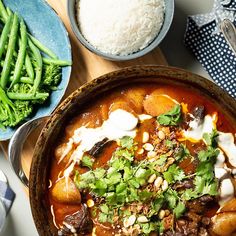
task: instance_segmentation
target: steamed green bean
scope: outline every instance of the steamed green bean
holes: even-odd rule
[[[43,62],[46,64],[53,64],[61,66],[71,66],[72,64],[72,62],[71,61],[63,60],[55,59],[51,58],[47,58],[43,57]]]
[[[28,76],[33,80],[34,78],[34,71],[31,61],[30,57],[29,56],[27,52],[26,54],[25,61],[25,65]]]
[[[34,37],[32,35],[28,34],[28,36],[29,36],[31,40],[37,48],[43,52],[50,57],[54,59],[57,59],[57,57],[54,52],[53,52],[48,48],[45,46],[38,40]]]
[[[14,71],[13,80],[10,86],[10,87],[17,83],[21,75],[22,68],[25,61],[25,57],[27,44],[27,32],[26,27],[23,21],[24,20],[21,20],[20,25],[20,32],[21,40],[20,40],[18,56],[16,62],[15,70]]]
[[[0,14],[2,17],[3,22],[4,20],[4,24],[6,22],[8,18],[8,14],[5,7],[4,6],[1,0],[0,1]]]
[[[10,65],[13,55],[14,50],[15,52],[16,38],[17,40],[18,22],[18,17],[16,13],[15,12],[13,19],[13,21],[11,31],[10,33],[8,46],[6,55],[5,60],[2,71],[1,75],[1,79],[0,83],[2,88],[5,89],[8,81],[8,77],[10,73]]]
[[[34,94],[27,93],[29,94],[21,93],[7,92],[7,95],[10,99],[15,100],[38,100],[46,98],[49,96],[49,93],[43,93],[37,92],[34,96]]]
[[[40,84],[42,76],[42,67],[43,65],[42,58],[41,54],[39,50],[33,43],[29,38],[28,40],[29,46],[32,52],[34,58],[36,62],[36,72],[33,88],[32,92],[34,93],[32,94],[35,94]]]
[[[9,33],[11,29],[12,19],[12,15],[10,15],[7,20],[5,26],[3,28],[0,38],[0,61],[2,56],[2,55],[5,49],[5,46],[7,42],[8,36]]]

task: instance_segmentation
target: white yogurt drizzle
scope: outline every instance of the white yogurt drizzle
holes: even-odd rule
[[[227,157],[229,162],[232,166],[236,167],[236,146],[234,142],[234,137],[232,133],[228,133],[218,132],[217,142],[220,149],[220,152],[217,158],[217,160],[214,166],[215,177],[219,180],[220,186],[220,200],[219,202],[221,206],[227,201],[233,198],[235,193],[234,190],[234,186],[231,180],[231,174],[233,170],[227,167],[225,160],[225,154]],[[201,122],[195,118],[189,124],[189,129],[183,131],[184,138],[193,142],[197,142],[203,140],[204,142],[203,135],[205,133],[210,133],[216,128],[217,118],[217,114],[215,113],[212,116],[207,114]],[[190,114],[192,118],[194,116]]]
[[[139,119],[133,114],[121,109],[117,109],[109,114],[109,118],[103,122],[102,126],[95,128],[87,128],[85,125],[75,130],[72,138],[70,138],[64,151],[59,161],[60,163],[72,149],[74,145],[78,145],[74,151],[71,156],[70,163],[69,167],[64,171],[64,177],[68,178],[73,170],[76,163],[80,162],[85,152],[91,150],[94,145],[99,142],[106,138],[111,141],[116,141],[121,138],[125,136],[135,137],[137,132],[136,127],[138,123]],[[146,119],[150,119],[150,117],[145,117]]]
[[[217,136],[217,141],[219,146],[224,152],[227,156],[230,164],[235,167],[236,167],[236,146],[234,142],[234,137],[232,133],[228,133],[218,132],[219,134],[218,138]]]
[[[216,128],[217,116],[217,115],[215,112],[212,116],[210,115],[206,115],[203,120],[204,121],[200,121],[200,120],[193,117],[195,116],[191,115],[194,119],[193,120],[189,122],[189,129],[183,131],[183,135],[186,139],[190,139],[192,141],[197,142],[201,140],[203,136],[204,133],[211,133],[214,128]]]

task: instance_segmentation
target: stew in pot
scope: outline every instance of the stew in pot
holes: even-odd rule
[[[61,132],[52,160],[48,191],[48,201],[55,226],[58,230],[58,235],[166,235],[233,235],[236,230],[236,201],[235,194],[236,178],[236,149],[235,140],[236,126],[225,114],[223,110],[209,98],[191,88],[154,83],[127,86],[119,88],[104,95],[78,113]]]

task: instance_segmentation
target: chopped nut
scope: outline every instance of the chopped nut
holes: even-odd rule
[[[152,158],[148,160],[150,161],[148,162],[152,162],[156,161],[156,158]]]
[[[159,139],[164,140],[166,135],[165,134],[161,129],[159,132],[158,130],[158,135]]]
[[[142,154],[144,153],[144,149],[142,148],[138,150],[137,149],[137,154],[141,155]]]
[[[127,228],[130,226],[131,226],[135,223],[136,219],[136,216],[135,215],[131,215],[130,217],[124,220],[124,227]]]
[[[159,178],[158,176],[154,182],[154,185],[155,189],[159,189],[163,181],[163,178],[159,176]]]
[[[143,146],[143,148],[147,151],[153,151],[154,148],[152,144],[148,143],[145,143]]]
[[[139,216],[137,220],[137,221],[141,223],[145,223],[149,222],[149,221],[146,216]]]
[[[171,157],[169,158],[168,158],[166,163],[164,167],[163,166],[163,171],[166,171],[170,165],[172,165],[175,161],[175,159]]]
[[[87,206],[90,208],[94,206],[94,201],[92,199],[88,199],[87,202]]]
[[[170,212],[168,209],[166,210],[165,211],[165,216],[169,216]]]
[[[148,159],[149,158],[153,158],[156,157],[157,153],[158,152],[153,151],[149,151],[147,154]]]
[[[164,191],[168,189],[168,183],[165,179],[162,184],[162,190]]]
[[[159,219],[161,219],[162,220],[165,216],[165,210],[160,210],[158,217],[159,215]]]
[[[157,176],[155,175],[157,174],[153,174],[149,177],[148,182],[149,183],[153,183],[155,180]]]
[[[142,142],[144,143],[148,142],[149,138],[149,133],[145,131],[144,133],[143,131]]]

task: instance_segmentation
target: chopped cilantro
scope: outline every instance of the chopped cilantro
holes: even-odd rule
[[[94,159],[93,159],[89,156],[88,155],[84,155],[82,158],[81,162],[82,166],[87,167],[91,169],[92,169],[93,163],[94,163]]]
[[[163,205],[165,200],[163,195],[159,195],[152,203],[152,208],[153,208],[155,212],[159,212],[159,211]]]
[[[144,204],[148,210],[145,214],[149,221],[146,223],[138,223],[141,228],[142,235],[149,235],[152,231],[161,233],[164,229],[162,221],[156,219],[161,209],[169,209],[175,218],[177,219],[183,216],[186,210],[185,201],[195,199],[207,194],[214,196],[218,194],[218,187],[214,172],[214,164],[219,153],[218,149],[214,147],[214,140],[217,135],[215,131],[211,134],[204,134],[204,138],[207,145],[206,149],[199,152],[197,155],[199,162],[194,175],[189,176],[185,175],[184,171],[178,166],[178,162],[187,157],[191,157],[189,150],[182,144],[178,145],[177,141],[165,140],[166,147],[173,150],[173,156],[177,162],[170,165],[164,173],[158,171],[167,163],[168,157],[165,153],[159,156],[157,160],[151,162],[146,159],[139,161],[135,158],[135,152],[137,145],[131,137],[123,137],[120,141],[120,146],[113,152],[112,157],[107,163],[105,167],[97,168],[92,171],[93,159],[88,156],[84,156],[82,160],[82,165],[91,168],[88,172],[81,175],[75,171],[74,181],[79,189],[86,189],[91,193],[102,200],[100,204],[95,207],[99,222],[103,223],[108,222],[113,223],[118,215],[119,220],[134,214],[127,206],[135,204]],[[181,116],[181,107],[177,106],[169,112],[157,118],[160,123],[168,120],[168,125],[175,125],[180,122]],[[164,191],[153,191],[152,183],[147,182],[152,174],[163,177],[167,181],[169,185],[168,189]],[[193,189],[178,190],[178,191],[171,189],[176,182],[189,178],[192,180],[194,185]],[[137,218],[139,213],[135,213]]]
[[[108,218],[107,214],[105,214],[101,212],[100,211],[99,216],[98,218],[99,222],[103,223],[107,222]]]
[[[139,193],[139,200],[143,202],[150,200],[151,196],[152,198],[153,193],[145,190],[140,192]]]
[[[91,173],[94,173],[95,178],[99,179],[103,178],[106,172],[107,171],[102,168],[97,168]]]
[[[152,222],[148,223],[140,224],[142,228],[142,230],[145,235],[149,235],[151,232],[156,231],[157,231],[158,227],[158,223],[156,222]]]
[[[102,204],[100,207],[101,212],[106,213],[104,214],[108,214],[109,213],[109,209],[107,205],[106,204]]]
[[[183,202],[179,201],[177,205],[173,211],[177,219],[181,217],[185,211],[186,209],[185,204]]]
[[[159,124],[167,126],[168,125],[175,126],[179,124],[181,120],[181,107],[178,103],[178,105],[176,105],[168,112],[164,114],[160,115],[157,118],[157,122],[158,120]]]
[[[166,201],[167,201],[168,205],[171,209],[174,209],[176,207],[178,200],[179,199],[178,194],[175,190],[169,189],[165,192],[164,196]]]
[[[180,145],[176,150],[174,155],[175,157],[176,161],[180,161],[184,159],[185,158],[190,156],[190,153],[186,146],[182,144],[180,144]]]
[[[167,159],[167,156],[165,155],[161,155],[159,159],[154,162],[155,165],[162,166],[164,165]]]
[[[210,133],[205,133],[203,134],[203,138],[208,146],[216,147],[217,146],[217,142],[216,139],[218,136],[218,131],[216,129],[212,129],[214,130]]]
[[[165,144],[169,149],[173,149],[175,145],[173,141],[167,139],[166,141],[165,139]]]
[[[167,171],[163,173],[164,177],[167,181],[169,183],[173,183],[177,181],[181,181],[182,180],[186,177],[183,170],[178,166],[175,164],[174,164],[170,166]]]
[[[124,136],[124,137],[120,139],[121,146],[122,148],[126,148],[130,150],[134,145],[134,141],[132,137],[128,136]]]
[[[198,154],[198,159],[202,162],[207,161],[214,162],[216,158],[219,154],[219,149],[214,148],[210,146],[208,146],[206,150],[201,150]]]
[[[159,233],[160,235],[164,232],[165,228],[163,222],[160,222],[159,227]]]

